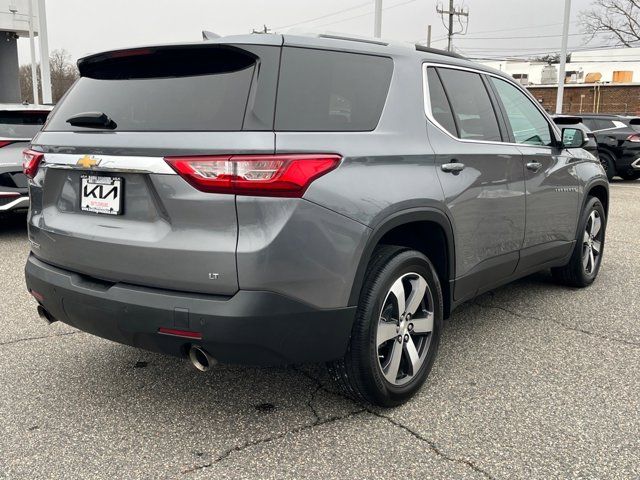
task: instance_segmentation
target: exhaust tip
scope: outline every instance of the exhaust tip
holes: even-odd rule
[[[42,319],[49,325],[57,321],[43,306],[39,305],[38,304],[37,310],[39,317]]]
[[[202,347],[198,346],[192,346],[189,351],[189,358],[192,363],[196,369],[203,372],[207,371],[218,362],[206,352]]]

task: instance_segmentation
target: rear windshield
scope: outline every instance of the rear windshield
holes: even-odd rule
[[[256,63],[254,57],[231,50],[195,48],[193,50],[185,49],[127,55],[121,53],[96,60],[80,66],[82,76],[59,106],[46,129],[50,131],[87,131],[91,128],[70,125],[66,120],[79,113],[98,112],[104,113],[116,124],[116,131],[218,131],[241,130]]]
[[[393,69],[393,62],[390,58],[377,56],[300,48],[286,47],[283,50],[276,108],[275,129],[281,131],[369,131],[375,129],[385,103]]]
[[[0,138],[13,138],[30,139],[34,137],[37,132],[41,129],[47,118],[49,111],[41,111],[29,110],[27,111],[0,111]]]

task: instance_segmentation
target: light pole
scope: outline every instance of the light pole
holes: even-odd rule
[[[41,73],[42,91],[43,103],[47,104],[52,102],[52,95],[49,58],[48,37],[45,0],[36,0],[38,4],[39,30],[38,28],[39,36],[40,55],[41,65]]]
[[[33,103],[38,105],[39,101],[38,93],[37,70],[35,51],[34,31],[33,24],[33,7],[32,0],[28,0],[28,14],[29,18],[28,22],[29,32],[30,52],[31,60],[32,85],[33,89]]]
[[[374,9],[375,7],[374,22],[374,38],[381,38],[382,16],[382,0],[375,0],[375,4]]]
[[[564,19],[561,50],[560,55],[560,63],[557,94],[556,105],[556,114],[561,114],[563,109],[564,86],[566,69],[566,62],[568,42],[568,35],[570,19],[571,5],[571,0],[565,0]]]

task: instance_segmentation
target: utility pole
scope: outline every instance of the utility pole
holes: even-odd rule
[[[564,18],[562,40],[560,56],[560,64],[556,104],[556,114],[561,114],[563,109],[564,84],[566,72],[566,62],[568,42],[568,36],[571,7],[571,0],[565,0]]]
[[[432,29],[432,25],[428,25],[427,32],[427,47],[431,47]]]
[[[375,11],[374,18],[374,38],[381,38],[382,16],[382,0],[375,0],[375,4],[374,7]]]
[[[41,78],[43,103],[47,104],[52,103],[52,94],[50,70],[49,59],[48,36],[46,14],[45,0],[36,0],[38,4],[39,28],[38,30],[39,34],[40,58],[41,62]]]
[[[466,10],[463,8],[456,9],[454,6],[454,0],[449,0],[449,6],[448,10],[444,10],[444,8],[440,6],[436,7],[436,11],[443,16],[448,14],[448,25],[447,29],[448,33],[447,35],[448,41],[447,50],[451,52],[453,47],[452,43],[453,35],[460,32],[454,32],[453,28],[454,22],[454,17],[467,17],[468,19],[469,14],[468,9]]]

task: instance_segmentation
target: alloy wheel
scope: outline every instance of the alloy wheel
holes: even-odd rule
[[[379,317],[376,340],[379,367],[387,381],[393,385],[400,386],[406,384],[418,374],[428,354],[434,327],[433,296],[427,282],[420,274],[411,272],[403,275],[394,282],[386,295]]]
[[[603,237],[602,220],[598,211],[594,210],[590,213],[588,218],[583,236],[582,263],[584,269],[587,274],[591,275],[595,272],[600,260],[602,249],[602,239]]]

